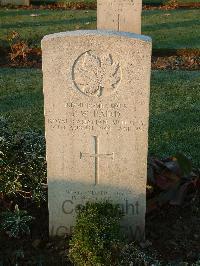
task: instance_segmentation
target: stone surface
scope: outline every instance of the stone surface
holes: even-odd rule
[[[47,154],[47,167],[49,195],[49,203],[50,235],[70,234],[74,225],[78,206],[89,201],[97,201],[108,200],[120,205],[125,214],[122,223],[124,230],[130,238],[142,238],[144,233],[146,200],[147,143],[148,139],[149,94],[151,59],[151,39],[145,36],[128,33],[105,31],[76,31],[45,36],[42,41],[43,67],[45,110],[45,119]]]
[[[97,0],[97,29],[110,30],[129,32],[140,34],[141,34],[141,22],[142,4],[142,0]]]
[[[3,5],[9,5],[18,6],[16,5],[29,6],[30,4],[30,0],[0,0],[0,4]]]

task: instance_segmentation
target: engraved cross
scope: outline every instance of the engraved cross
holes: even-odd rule
[[[118,27],[117,25],[118,29],[116,30],[120,31],[120,15],[118,10]]]
[[[111,157],[113,161],[114,159],[114,151],[113,153],[109,153],[103,154],[99,153],[99,137],[97,136],[93,136],[94,144],[94,154],[84,153],[80,152],[80,159],[84,158],[85,157],[92,157],[94,158],[95,168],[95,185],[99,184],[99,162],[100,158],[109,157]]]

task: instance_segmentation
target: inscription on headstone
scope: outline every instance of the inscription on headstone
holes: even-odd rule
[[[145,36],[141,36],[130,33],[103,31],[76,31],[45,36],[42,41],[45,110],[45,123],[47,154],[47,175],[48,175],[50,234],[55,235],[70,234],[74,225],[78,206],[89,201],[110,201],[119,205],[125,214],[121,225],[130,238],[142,238],[144,233],[146,200],[147,143],[148,133],[149,97],[151,57],[151,39]]]
[[[142,0],[97,0],[97,29],[111,30],[120,31],[131,32],[139,34],[141,34],[141,22],[142,4]]]

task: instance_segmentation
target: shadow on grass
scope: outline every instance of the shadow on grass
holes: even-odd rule
[[[6,112],[11,112],[16,110],[16,108],[24,109],[27,110],[27,108],[36,107],[38,104],[38,107],[42,105],[40,104],[43,104],[43,98],[42,94],[37,91],[33,92],[24,91],[23,93],[19,92],[20,93],[16,93],[9,95],[7,95],[4,97],[2,99],[3,104],[1,106],[1,113]]]
[[[24,28],[31,27],[31,28],[44,26],[59,25],[66,25],[79,24],[83,24],[87,22],[94,22],[96,21],[96,17],[94,17],[90,16],[92,17],[87,17],[67,19],[60,20],[44,21],[25,22],[18,22],[14,24],[7,24],[2,26],[2,29],[18,29]]]
[[[18,11],[11,9],[5,10],[1,10],[0,8],[0,18],[5,17],[9,17],[24,16],[28,16],[33,13],[38,13],[38,11],[36,10],[18,10]]]
[[[151,25],[144,25],[143,27],[143,31],[149,31],[151,32],[159,30],[169,30],[180,27],[181,28],[191,27],[192,28],[196,27],[200,25],[200,20],[196,19],[192,19],[194,20],[190,20],[182,22],[174,22],[172,23],[168,22]]]

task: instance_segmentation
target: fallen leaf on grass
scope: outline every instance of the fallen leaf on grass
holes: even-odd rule
[[[38,14],[30,14],[31,17],[37,17],[41,15]]]

